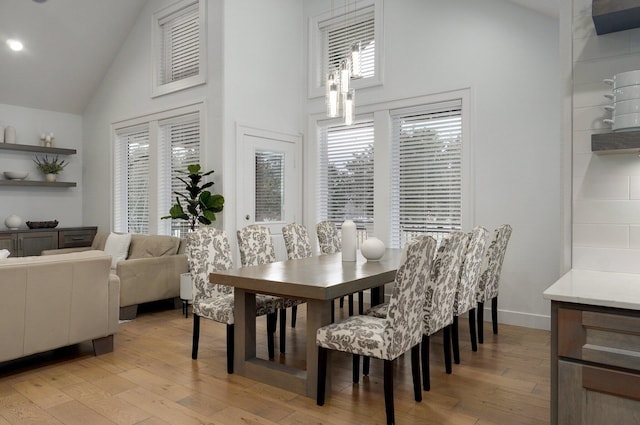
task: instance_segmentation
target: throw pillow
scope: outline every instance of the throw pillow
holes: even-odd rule
[[[131,234],[119,234],[111,232],[107,238],[105,243],[104,252],[112,256],[112,261],[111,268],[116,268],[117,263],[126,259],[128,254],[129,247],[131,240]]]
[[[6,249],[1,249],[0,252],[0,259],[5,259],[9,257],[10,253],[10,251]]]

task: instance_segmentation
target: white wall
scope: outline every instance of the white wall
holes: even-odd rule
[[[69,227],[93,224],[83,221],[82,213],[83,209],[82,196],[83,180],[82,176],[83,164],[83,132],[82,117],[78,115],[0,104],[0,126],[5,127],[10,125],[16,128],[17,143],[27,145],[39,145],[40,134],[54,132],[56,147],[75,149],[79,152],[75,155],[58,157],[70,163],[58,177],[59,181],[77,182],[76,188],[18,187],[0,187],[0,229],[4,229],[4,219],[11,214],[16,214],[24,220],[22,228],[26,228],[25,221],[46,221],[56,219],[60,222],[59,227]],[[45,180],[33,161],[36,154],[3,150],[0,156],[0,171],[29,171],[28,180]],[[43,154],[37,154],[40,158]]]
[[[494,0],[417,1],[403,0],[386,0],[384,4],[384,39],[385,45],[384,86],[357,90],[356,97],[358,106],[464,88],[471,89],[471,134],[475,215],[472,220],[472,225],[483,225],[491,230],[503,223],[511,223],[513,230],[502,273],[499,303],[501,322],[545,328],[549,326],[549,308],[541,293],[565,271],[563,208],[561,122],[559,62],[559,21],[506,1]],[[331,1],[307,0],[304,11],[310,16],[330,9]],[[322,98],[309,101],[309,113],[319,113],[324,106]],[[313,199],[309,198],[306,205],[313,209]]]
[[[604,96],[611,89],[601,81],[621,72],[640,69],[640,29],[628,30],[597,36],[591,16],[591,0],[574,0],[573,13],[573,197],[573,268],[593,270],[640,273],[640,170],[640,160],[636,154],[597,155],[591,153],[591,134],[611,132],[610,127],[602,122],[602,118],[609,118],[610,114],[602,108],[610,102]]]

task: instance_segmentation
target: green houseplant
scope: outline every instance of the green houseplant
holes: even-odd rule
[[[206,189],[213,186],[214,182],[208,182],[201,185],[202,179],[215,171],[202,172],[199,164],[188,165],[187,171],[179,171],[179,173],[185,174],[187,178],[178,177],[186,186],[186,193],[176,192],[176,202],[171,208],[168,216],[160,217],[163,219],[180,219],[188,221],[191,231],[195,230],[197,223],[208,225],[216,220],[215,214],[223,210],[224,202],[224,197],[219,194],[212,194]],[[182,197],[186,204],[186,212],[180,201]]]
[[[45,176],[47,182],[56,182],[56,175],[62,171],[69,164],[64,160],[60,160],[57,155],[51,159],[46,155],[40,159],[37,154],[33,161],[36,163],[38,170],[42,172]]]

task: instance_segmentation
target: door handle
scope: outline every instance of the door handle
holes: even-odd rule
[[[248,214],[245,215],[245,220],[250,220],[250,215]]]

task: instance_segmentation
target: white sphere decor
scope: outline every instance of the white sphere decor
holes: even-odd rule
[[[22,219],[18,216],[14,214],[12,214],[7,217],[6,216],[5,223],[4,221],[6,227],[11,230],[17,230],[20,226],[22,223]]]
[[[369,261],[377,261],[381,259],[384,255],[385,251],[385,246],[383,242],[379,239],[374,237],[370,237],[364,241],[361,245],[361,252],[364,257]]]

